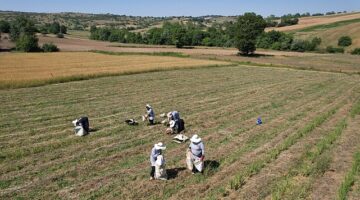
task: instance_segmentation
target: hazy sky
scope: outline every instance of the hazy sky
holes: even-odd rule
[[[360,0],[271,0],[81,0],[61,0],[57,1],[49,0],[0,0],[0,10],[24,11],[39,12],[74,12],[97,13],[104,13],[121,14],[139,16],[190,16],[215,15],[239,15],[245,12],[255,12],[264,16],[272,14],[279,15],[301,12],[300,13],[308,12],[313,13],[317,12],[338,11],[360,11]]]

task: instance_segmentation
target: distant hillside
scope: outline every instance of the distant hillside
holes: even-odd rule
[[[272,30],[280,31],[293,32],[305,29],[310,27],[322,25],[344,21],[352,20],[356,19],[360,19],[360,12],[351,12],[353,13],[339,14],[322,16],[308,17],[303,17],[299,18],[299,22],[297,25],[281,27],[271,28],[266,29],[269,31]]]
[[[323,40],[319,47],[321,48],[325,48],[328,46],[337,46],[338,40],[341,36],[349,36],[353,39],[352,45],[344,49],[349,51],[355,48],[360,48],[360,12],[343,15],[339,15],[319,17],[300,18],[300,22],[299,25],[280,28],[276,30],[280,30],[288,32],[293,32],[296,39],[311,39],[315,37],[319,37]],[[302,27],[301,30],[297,28]]]
[[[228,16],[212,15],[197,17],[189,17],[183,16],[175,17],[150,17],[128,16],[124,15],[104,14],[98,14],[76,13],[69,12],[59,13],[42,13],[26,12],[4,11],[0,11],[0,20],[12,21],[16,16],[23,15],[33,20],[38,24],[42,24],[51,23],[56,21],[66,26],[71,30],[89,30],[92,25],[99,27],[106,26],[111,26],[117,28],[127,28],[131,30],[137,30],[141,32],[143,30],[147,30],[148,28],[161,26],[165,21],[180,22],[186,23],[190,21],[207,27],[212,25],[214,23],[223,23],[227,21],[235,21],[237,16]]]

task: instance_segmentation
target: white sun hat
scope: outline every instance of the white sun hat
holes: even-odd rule
[[[172,120],[170,122],[170,128],[173,128],[175,126],[175,122],[176,121]]]
[[[172,112],[168,112],[167,115],[168,119],[169,118],[172,116]]]
[[[161,142],[158,143],[154,145],[154,146],[156,150],[165,150],[166,148],[166,146]]]
[[[194,143],[197,143],[201,142],[201,138],[196,134],[191,137],[190,141]]]
[[[146,104],[147,109],[148,108],[151,108],[151,105],[150,104]]]

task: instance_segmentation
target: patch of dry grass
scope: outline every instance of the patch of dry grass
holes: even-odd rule
[[[360,23],[353,23],[351,24],[328,29],[321,29],[313,31],[307,32],[299,32],[295,34],[295,37],[301,39],[310,39],[315,37],[319,37],[322,39],[322,43],[320,44],[320,48],[327,48],[325,47],[330,45],[334,46],[337,46],[338,40],[341,36],[350,36],[352,39],[352,45],[346,49],[350,50],[357,47],[360,47]]]
[[[207,66],[225,65],[230,63],[225,62],[196,59],[172,57],[166,56],[134,55],[124,55],[120,56],[108,55],[90,52],[73,52],[71,53],[62,52],[58,53],[10,53],[0,55],[0,79],[1,87],[6,88],[13,86],[25,86],[48,82],[52,82],[55,80],[61,80],[60,82],[75,80],[100,76],[116,74],[125,74],[164,70],[178,68],[183,68]]]

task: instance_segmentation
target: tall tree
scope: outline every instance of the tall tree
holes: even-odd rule
[[[23,16],[18,16],[12,23],[11,21],[10,30],[10,37],[12,41],[17,41],[19,38],[21,34],[30,35],[34,35],[36,31],[36,29],[33,21],[30,20]]]
[[[239,17],[236,24],[235,40],[235,44],[236,46],[242,54],[252,54],[256,49],[256,39],[259,35],[263,33],[266,26],[266,22],[263,18],[263,17],[254,13],[245,13],[244,15],[240,16]]]

